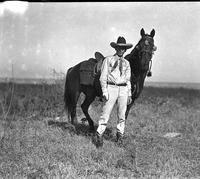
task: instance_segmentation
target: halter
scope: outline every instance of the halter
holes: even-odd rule
[[[152,50],[148,50],[144,49],[140,50],[140,53],[144,52],[148,53],[152,55],[154,54],[154,52],[156,49],[155,44]],[[152,76],[151,68],[152,66],[152,59],[150,59],[149,62],[149,68],[147,72],[147,76],[149,77]],[[147,36],[147,38],[154,39],[150,36]],[[155,49],[154,48],[155,46]]]
[[[154,54],[154,50],[142,50],[139,52],[146,52],[152,54]]]

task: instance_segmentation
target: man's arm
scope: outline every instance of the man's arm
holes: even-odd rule
[[[131,70],[129,62],[128,61],[128,65],[126,71],[126,76],[128,91],[128,96],[132,96],[131,89],[131,81],[130,83],[131,79]]]
[[[100,82],[103,94],[103,96],[107,96],[108,97],[107,83],[108,73],[108,58],[105,58],[102,65],[101,70]]]

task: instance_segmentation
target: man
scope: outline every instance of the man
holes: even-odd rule
[[[117,42],[118,43],[112,42],[110,43],[111,47],[112,47],[117,51],[114,55],[106,57],[102,65],[101,71],[100,82],[103,94],[103,98],[105,101],[105,105],[103,106],[103,110],[101,115],[95,137],[95,143],[96,147],[102,147],[103,145],[103,134],[106,128],[107,123],[109,119],[111,112],[116,102],[117,102],[118,110],[118,117],[117,132],[116,136],[117,138],[117,142],[122,142],[122,138],[124,133],[125,123],[125,113],[127,108],[127,104],[131,103],[131,85],[130,81],[131,73],[130,65],[129,63],[123,56],[127,49],[131,48],[134,45],[126,43],[126,41],[124,37],[118,37]]]

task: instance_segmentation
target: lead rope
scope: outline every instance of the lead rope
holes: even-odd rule
[[[151,68],[152,66],[152,60],[150,60],[150,65],[149,69],[147,73],[147,76],[150,77],[152,76]]]

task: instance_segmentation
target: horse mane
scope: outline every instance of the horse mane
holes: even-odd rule
[[[133,94],[133,98],[134,100],[138,98],[140,95],[142,91],[144,85],[144,81],[146,76],[146,74],[145,72],[141,72],[139,52],[139,46],[138,48],[140,41],[141,43],[142,37],[130,53],[131,54],[126,55],[124,58],[129,61],[131,70],[131,83],[132,89],[134,89],[132,93]]]
[[[129,53],[131,54],[127,54],[124,58],[129,61],[131,69],[131,72],[135,75],[133,76],[138,76],[140,74],[139,71],[139,67],[140,69],[139,64],[139,56],[138,51],[139,53],[138,48],[139,41],[137,45],[135,45],[134,49]]]

